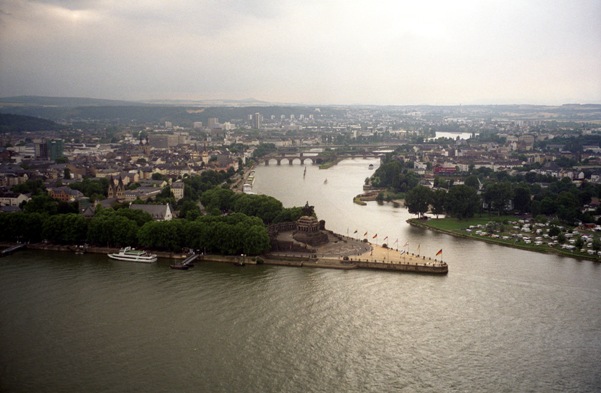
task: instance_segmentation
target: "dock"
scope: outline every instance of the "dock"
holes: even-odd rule
[[[0,252],[0,257],[6,256],[11,254],[14,252],[26,247],[26,244],[22,243],[23,244],[18,244],[5,249],[1,251]]]
[[[199,254],[198,254],[192,253],[194,254],[191,254],[182,261],[181,263],[179,262],[171,264],[170,267],[171,269],[184,270],[188,270],[190,267],[194,266],[193,263],[199,256]]]

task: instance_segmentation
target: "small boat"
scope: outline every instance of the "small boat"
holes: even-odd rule
[[[173,263],[175,264],[170,264],[170,268],[173,269],[184,270],[188,270],[190,266],[185,264],[179,263]]]
[[[157,254],[151,254],[145,251],[141,250],[137,250],[131,247],[126,247],[121,249],[118,253],[109,253],[108,256],[109,258],[123,261],[150,263],[157,261]]]
[[[369,164],[368,168],[371,170],[372,169],[374,169],[374,165],[373,164]]]
[[[327,184],[328,181],[327,178],[326,178],[323,183],[323,184]]]

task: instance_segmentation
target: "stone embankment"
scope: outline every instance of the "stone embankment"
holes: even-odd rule
[[[264,264],[272,265],[298,267],[326,268],[347,270],[358,269],[384,270],[389,271],[418,273],[435,274],[448,274],[448,266],[445,262],[409,254],[404,257],[400,260],[378,260],[370,258],[353,258],[345,257],[339,258],[295,255],[291,254],[266,254]]]

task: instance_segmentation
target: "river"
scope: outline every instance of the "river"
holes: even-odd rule
[[[408,226],[406,209],[373,203],[363,206],[352,204],[352,197],[361,192],[362,180],[374,171],[367,168],[371,160],[347,160],[325,171],[309,165],[304,178],[301,165],[258,166],[253,191],[275,196],[287,206],[311,204],[329,229],[348,235],[365,234],[374,242],[407,243],[409,251],[430,255],[443,248],[443,258],[449,265],[449,274],[445,277],[372,271],[354,271],[266,266],[237,267],[218,264],[200,264],[188,271],[169,270],[167,259],[151,265],[112,261],[102,255],[21,251],[0,260],[0,392],[516,392],[598,392],[601,388],[601,264],[556,256],[539,254],[456,238]]]

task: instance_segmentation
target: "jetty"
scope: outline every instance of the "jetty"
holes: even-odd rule
[[[7,248],[1,251],[0,252],[0,257],[6,256],[11,254],[16,251],[26,247],[26,245],[25,243],[21,243]]]
[[[182,262],[178,262],[173,264],[170,264],[170,268],[174,269],[183,270],[187,270],[191,267],[194,266],[193,263],[199,256],[199,254],[193,253],[190,254],[190,255],[185,258]]]

